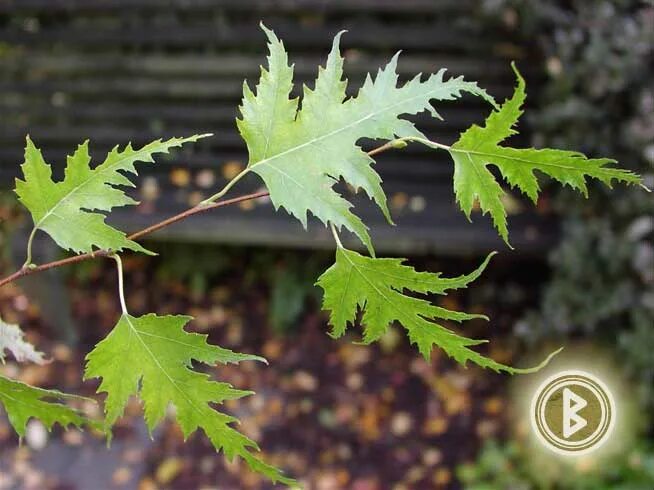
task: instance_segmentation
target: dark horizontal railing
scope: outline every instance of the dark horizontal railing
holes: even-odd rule
[[[402,78],[447,67],[451,74],[475,80],[500,99],[509,94],[515,81],[508,62],[516,58],[534,91],[541,74],[533,71],[529,50],[512,43],[511,36],[499,29],[481,29],[473,19],[480,3],[472,0],[446,1],[420,0],[282,0],[2,0],[0,4],[0,187],[9,188],[19,173],[25,134],[29,133],[60,176],[66,155],[88,137],[95,161],[99,161],[111,147],[131,141],[137,146],[155,138],[212,132],[215,136],[142,168],[143,189],[135,196],[144,203],[136,210],[120,210],[111,217],[121,227],[132,230],[180,210],[220,187],[233,169],[245,165],[248,156],[234,124],[244,79],[254,85],[265,56],[265,38],[258,25],[261,20],[276,30],[288,48],[298,83],[311,85],[319,63],[323,62],[335,33],[347,28],[342,44],[351,93],[355,93],[367,72],[373,72],[401,48],[399,69]],[[380,155],[377,167],[383,178],[398,228],[387,227],[378,211],[361,198],[361,213],[368,221],[380,249],[399,252],[481,252],[501,245],[488,219],[475,213],[472,226],[455,206],[452,188],[452,165],[447,155],[409,146],[406,150]],[[312,226],[306,235],[295,220],[258,202],[254,207],[223,209],[165,229],[165,238],[275,244],[294,246],[323,246],[331,241],[323,226]],[[481,99],[466,97],[459,102],[438,104],[444,122],[420,115],[415,119],[430,137],[449,144],[472,122],[481,122],[491,108]],[[511,221],[514,245],[529,253],[549,246],[555,235],[555,222],[513,198]],[[234,190],[246,192],[258,188],[262,183],[253,177]]]

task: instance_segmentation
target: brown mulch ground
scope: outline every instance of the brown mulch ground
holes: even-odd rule
[[[428,365],[396,328],[378,344],[370,347],[353,344],[356,335],[336,341],[327,337],[325,318],[310,298],[294,327],[284,335],[275,334],[268,325],[270,286],[256,270],[258,249],[249,249],[232,257],[233,267],[222,268],[205,281],[202,294],[187,280],[160,275],[161,258],[129,258],[126,263],[130,313],[188,313],[196,317],[190,328],[210,334],[210,341],[236,350],[265,356],[271,365],[249,362],[236,366],[218,366],[210,372],[216,377],[258,394],[226,405],[242,422],[240,429],[259,442],[267,460],[281,466],[312,490],[351,489],[360,490],[457,488],[455,466],[474,457],[482,439],[502,432],[506,377],[474,368],[464,369],[437,351]],[[239,462],[227,464],[202,434],[194,434],[185,444],[175,423],[163,423],[150,439],[143,424],[140,403],[133,401],[115,431],[115,438],[109,450],[101,438],[76,431],[46,433],[33,423],[21,448],[6,419],[0,420],[0,488],[42,489],[100,489],[123,488],[218,489],[271,488]],[[79,341],[73,348],[57,340],[63,336],[15,284],[0,290],[0,314],[7,321],[20,323],[39,348],[52,356],[53,362],[45,366],[17,366],[10,361],[1,372],[36,385],[92,396],[98,383],[81,381],[82,358],[110,330],[119,313],[114,274],[109,260],[78,270],[67,279]],[[543,270],[531,262],[512,265],[504,259],[496,260],[485,276],[468,293],[439,298],[442,305],[487,313],[494,321],[489,325],[475,321],[464,325],[466,335],[498,337],[488,352],[499,361],[511,362],[510,326],[535,296],[531,279]],[[457,274],[471,270],[477,261],[420,259],[417,266]],[[309,253],[298,252],[303,261]]]

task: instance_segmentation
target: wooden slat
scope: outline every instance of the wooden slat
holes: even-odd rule
[[[395,195],[426,198],[427,207],[419,212],[411,211],[409,204],[400,210],[390,207],[397,226],[393,227],[386,223],[378,210],[365,199],[358,199],[355,210],[371,227],[377,250],[381,253],[444,253],[459,255],[507,249],[492,227],[490,219],[475,212],[470,224],[456,206],[451,188],[420,183],[400,183],[393,181],[386,186],[392,204]],[[261,200],[250,209],[226,208],[213,214],[202,215],[165,230],[154,238],[188,241],[218,241],[234,243],[256,243],[268,245],[319,248],[333,248],[333,239],[328,230],[318,223],[312,221],[306,233],[298,222],[282,211],[274,213],[270,205]],[[509,225],[513,245],[523,254],[540,254],[556,240],[556,224],[550,220],[529,212],[520,215],[510,216]],[[112,217],[112,222],[130,231],[144,227],[153,222],[162,211],[158,208],[156,214],[136,213],[120,210]],[[166,196],[165,214],[173,214],[188,204],[189,190],[163,189],[162,194]],[[361,249],[361,244],[346,233],[344,239],[348,246]],[[252,180],[249,186],[241,186],[244,191],[257,189],[258,182]]]
[[[101,12],[105,13],[122,12],[127,9],[134,10],[161,11],[170,9],[212,11],[219,9],[224,11],[253,13],[268,12],[288,13],[305,12],[338,12],[342,13],[363,12],[426,14],[440,14],[462,12],[472,7],[473,3],[469,0],[309,0],[4,0],[0,4],[0,12],[6,13],[42,11],[46,9],[53,12],[72,11],[76,13]]]
[[[262,37],[258,54],[243,53],[169,54],[135,54],[128,56],[124,54],[106,53],[101,57],[81,57],[63,53],[35,54],[27,56],[20,52],[13,55],[9,53],[0,58],[0,67],[6,74],[30,71],[30,77],[41,78],[56,76],[77,76],[89,73],[115,75],[117,69],[123,75],[178,76],[207,78],[232,76],[240,80],[258,76],[263,59],[264,42]],[[487,59],[482,63],[477,59],[451,56],[447,53],[439,54],[417,55],[404,51],[399,60],[398,71],[401,75],[409,76],[426,71],[433,72],[444,67],[454,76],[463,75],[470,78],[489,77],[510,81],[513,77],[508,61],[500,59]],[[375,72],[389,57],[371,56],[369,52],[349,51],[349,40],[347,34],[342,42],[346,61],[345,68],[349,78],[358,78],[370,72]],[[327,38],[324,44],[325,48],[320,54],[311,56],[291,54],[291,60],[295,65],[294,71],[299,76],[309,79],[315,77],[318,65],[324,64],[328,49]],[[524,66],[523,73],[530,73],[529,66]]]
[[[201,98],[238,100],[243,90],[242,80],[215,80],[207,81],[203,80],[183,79],[163,80],[155,78],[135,77],[128,78],[118,77],[108,79],[104,77],[89,77],[80,80],[32,81],[26,81],[22,83],[16,81],[0,83],[0,91],[7,92],[19,92],[25,94],[52,92],[72,93],[84,96],[103,96],[114,95],[130,97],[170,97],[200,99]],[[501,91],[502,87],[485,85],[492,94]],[[304,80],[298,77],[298,85],[310,82],[308,79]]]
[[[190,26],[178,23],[145,25],[140,27],[120,26],[99,29],[94,25],[75,27],[44,27],[33,32],[11,28],[0,32],[0,42],[26,46],[45,46],[81,43],[87,48],[131,46],[136,47],[154,46],[164,48],[260,48],[265,39],[259,27],[253,22],[244,22],[218,26],[213,22],[200,20]],[[356,48],[394,51],[397,44],[408,50],[427,50],[433,52],[447,52],[451,53],[477,51],[487,49],[492,40],[478,37],[463,37],[445,21],[428,25],[422,23],[382,24],[377,23],[357,26],[348,33],[348,45]],[[284,21],[272,21],[271,25],[289,48],[305,50],[324,48],[337,32],[348,25],[314,26],[303,27]]]
[[[164,198],[146,202],[136,210],[120,210],[110,218],[129,231],[181,210],[211,191],[197,186],[196,176],[213,172],[217,189],[225,183],[224,164],[247,161],[246,148],[234,126],[244,78],[253,86],[265,61],[265,38],[258,25],[261,19],[283,38],[294,64],[299,93],[301,83],[312,85],[319,64],[323,64],[334,34],[342,29],[350,30],[342,41],[351,94],[355,93],[367,72],[374,72],[401,48],[399,72],[403,80],[418,72],[431,73],[442,67],[476,81],[499,99],[509,94],[514,82],[508,59],[521,59],[526,52],[515,48],[501,32],[481,32],[470,28],[467,18],[478,2],[467,0],[0,0],[0,188],[12,186],[23,158],[24,135],[29,133],[53,165],[55,178],[61,178],[66,157],[82,140],[90,138],[94,162],[100,162],[110,147],[132,141],[136,147],[155,138],[213,132],[215,136],[158,159],[156,165],[142,166],[142,178],[157,184]],[[452,163],[447,154],[412,145],[405,150],[381,155],[375,167],[382,176],[399,228],[388,227],[377,209],[359,195],[354,199],[362,217],[369,223],[380,251],[410,253],[433,251],[460,253],[503,247],[487,218],[476,215],[472,226],[455,206],[452,190]],[[314,225],[306,235],[294,219],[258,204],[250,212],[232,208],[198,217],[164,231],[166,239],[213,240],[295,246],[322,246],[332,243],[325,229]],[[467,96],[458,102],[437,104],[445,123],[423,115],[412,117],[430,137],[449,144],[473,122],[481,122],[491,109],[482,99]],[[554,235],[553,223],[531,212],[512,216],[513,244],[533,251],[542,249]],[[189,170],[190,184],[180,188],[171,179],[173,170]],[[260,188],[261,181],[255,176],[239,184],[240,193]],[[532,85],[539,75],[530,71],[530,62],[519,63]],[[361,141],[366,149],[372,142]]]
[[[437,152],[414,154],[404,151],[391,155],[387,155],[378,159],[375,167],[377,171],[390,181],[434,183],[442,179],[446,183],[451,182],[452,172],[452,163],[447,155]],[[237,162],[244,165],[247,161],[248,157],[245,150],[231,152],[221,151],[218,155],[209,148],[203,148],[197,152],[178,152],[157,158],[156,165],[144,169],[148,175],[163,175],[165,179],[172,168],[184,168],[195,172],[206,169],[213,171],[217,175],[216,186],[222,185],[221,176],[222,166],[227,163]],[[23,159],[23,151],[17,148],[0,149],[0,162],[4,163],[0,169],[0,174],[12,179],[20,176],[20,169],[16,163],[21,163]],[[54,166],[63,167],[67,157],[77,146],[72,145],[66,148],[51,148],[45,152],[45,159]],[[109,150],[110,146],[102,146],[93,141],[90,146],[91,156],[96,164],[101,161]],[[36,143],[40,145],[41,141],[37,139]]]

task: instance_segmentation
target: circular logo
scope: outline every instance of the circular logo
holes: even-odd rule
[[[604,383],[595,376],[583,371],[571,370],[557,373],[544,381],[537,390],[532,400],[530,414],[532,427],[541,441],[550,449],[561,454],[570,455],[579,455],[588,453],[598,448],[607,440],[615,424],[616,410],[613,396]]]

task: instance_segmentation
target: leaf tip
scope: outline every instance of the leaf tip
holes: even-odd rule
[[[563,346],[562,346],[552,352],[538,365],[534,367],[534,371],[537,371],[543,368],[549,364],[553,358],[561,352],[564,348]]]
[[[503,241],[508,248],[512,251],[516,249],[510,244],[509,237],[508,230],[504,229],[506,230],[498,230],[501,237]]]
[[[519,70],[515,61],[511,61],[510,65],[517,78],[519,82],[519,84],[524,85],[524,79]]]
[[[269,41],[269,42],[274,43],[281,43],[281,42],[276,35],[274,31],[266,26],[263,22],[264,21],[260,21],[259,25],[266,35]]]
[[[341,37],[349,31],[346,29],[342,29],[344,30],[340,30],[334,37],[333,43],[333,47],[336,48],[339,46]]]
[[[562,346],[549,354],[546,358],[537,365],[530,368],[523,368],[525,369],[517,368],[513,368],[507,372],[513,374],[529,374],[537,372],[541,370],[549,364],[553,358],[561,352],[565,348]]]

